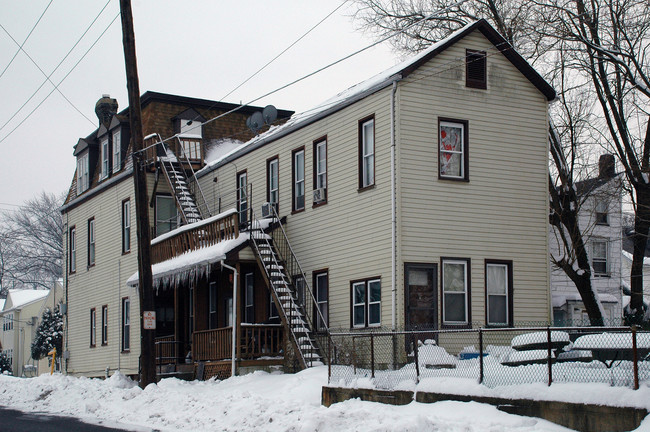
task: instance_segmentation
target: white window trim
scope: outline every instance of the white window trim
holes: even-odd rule
[[[375,148],[374,123],[374,118],[365,121],[361,124],[362,156],[362,188],[371,186],[375,184],[374,160]],[[366,152],[366,143],[369,134],[366,132],[370,130],[372,137],[372,142],[370,147],[370,151]],[[373,169],[372,178],[368,178],[369,172],[371,165]]]
[[[304,210],[305,208],[305,191],[306,193],[305,184],[305,153],[304,148],[300,150],[295,152],[293,160],[294,165],[293,169],[294,175],[294,186],[293,190],[294,194],[293,198],[294,208],[295,211]],[[298,178],[299,174],[298,165],[299,156],[302,156],[302,178]],[[301,207],[298,206],[298,199],[301,195],[303,199],[303,202]],[[302,195],[298,194],[300,184],[302,187]]]
[[[120,129],[116,129],[112,134],[113,148],[113,166],[112,170],[114,174],[121,169],[121,136]]]
[[[72,227],[70,230],[70,270],[69,268],[70,273],[72,273],[76,272],[76,227]]]
[[[329,312],[329,274],[326,270],[325,272],[316,273],[314,277],[315,284],[314,290],[315,298],[317,306],[323,316],[325,322],[323,323],[327,328],[329,325],[329,313],[324,313],[320,305],[326,305],[327,309],[328,310],[324,312]],[[326,300],[323,301],[319,300],[320,287],[319,278],[324,278],[326,282],[325,284],[325,288],[327,292]],[[320,322],[320,314],[317,314],[316,319],[317,324],[321,323]],[[317,330],[324,328],[317,325]]]
[[[247,320],[247,315],[251,314],[252,321],[248,323],[252,324],[255,320],[254,313],[254,300],[255,294],[254,279],[254,275],[251,271],[251,273],[246,273],[244,277],[245,282],[244,291],[244,319]],[[249,286],[252,289],[249,297]]]
[[[315,163],[316,179],[316,189],[327,189],[327,140],[323,140],[316,143],[316,152],[315,150],[316,157],[314,163]],[[324,148],[322,158],[323,158],[324,170],[320,172],[321,162],[321,158],[320,149]]]
[[[509,273],[509,265],[501,263],[491,263],[487,262],[486,265],[486,274],[490,267],[499,267],[505,269],[505,283],[506,285],[504,294],[490,294],[489,278],[486,277],[486,286],[487,302],[486,306],[487,316],[487,325],[492,326],[507,326],[510,322],[509,301],[510,295],[509,297],[511,286],[510,288]],[[489,301],[490,297],[505,297],[505,303],[504,301],[505,311],[505,322],[492,322],[490,318],[490,312]]]
[[[381,278],[373,278],[359,281],[352,282],[352,327],[356,328],[377,327],[381,326]],[[377,301],[370,301],[371,291],[371,285],[378,282],[380,291],[380,299]],[[371,305],[379,305],[379,321],[371,323],[370,320],[370,311]],[[356,322],[356,315],[354,309],[359,306],[363,306],[364,314],[363,322],[361,323]],[[362,302],[356,302],[355,295],[357,286],[363,286],[364,290],[364,297]]]
[[[245,171],[238,174],[237,182],[238,186],[238,204],[239,222],[241,223],[247,220],[248,203],[247,190],[247,172]]]
[[[109,139],[107,134],[101,141],[100,145],[101,151],[101,172],[100,179],[104,179],[108,177],[110,168],[110,152]]]
[[[439,161],[439,170],[441,178],[465,179],[465,153],[466,149],[465,136],[465,124],[460,122],[440,121],[438,134],[440,139],[439,144],[439,154],[441,157],[443,153],[456,154],[460,154],[460,175],[457,176],[448,174],[443,174],[441,168],[441,161]],[[461,132],[460,134],[461,138],[461,151],[453,150],[443,150],[441,146],[442,144],[442,139],[440,136],[443,127],[447,127],[460,128]]]
[[[122,351],[130,351],[130,298],[122,298],[122,326],[121,339]]]
[[[96,310],[95,308],[91,308],[90,312],[90,346],[92,347],[96,346]]]
[[[443,313],[442,317],[443,325],[469,325],[469,309],[468,286],[468,262],[464,260],[443,259],[441,268],[442,278],[442,291]],[[447,311],[445,300],[445,294],[447,293],[444,288],[445,286],[444,280],[445,276],[445,264],[458,264],[463,265],[464,271],[464,289],[462,293],[465,299],[464,303],[465,321],[449,321],[445,320],[445,315]],[[449,293],[459,295],[461,291],[449,291]]]
[[[122,202],[122,253],[130,252],[131,248],[130,233],[131,235],[130,214],[130,200],[126,200]]]
[[[95,218],[88,220],[88,267],[93,266],[96,262],[96,241],[95,222]]]
[[[594,276],[609,276],[610,274],[609,243],[606,239],[591,239],[592,246],[591,250],[592,254],[592,267],[594,271]],[[605,257],[597,257],[595,252],[597,243],[601,243],[605,245]],[[597,272],[594,265],[595,262],[605,262],[605,272]]]
[[[89,153],[87,152],[78,157],[77,164],[77,194],[80,194],[85,191],[89,188]]]
[[[361,282],[356,282],[352,284],[352,320],[353,328],[366,328],[367,306],[367,289],[365,281]],[[356,318],[356,313],[355,309],[360,307],[363,309],[363,320],[361,323],[357,323]],[[357,287],[362,287],[364,291],[363,294],[364,299],[360,302],[356,302],[356,295]]]
[[[102,338],[101,336],[102,342],[101,340],[102,345],[106,345],[108,342],[108,313],[107,315],[108,307],[106,306],[102,306]]]
[[[268,177],[269,203],[277,205],[279,201],[279,159],[275,158],[270,160],[268,166]],[[275,179],[275,189],[273,186]]]

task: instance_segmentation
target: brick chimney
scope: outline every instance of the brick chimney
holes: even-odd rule
[[[614,177],[616,173],[615,170],[615,159],[614,155],[610,154],[602,154],[599,159],[599,178],[603,178],[605,179]]]
[[[97,101],[95,108],[95,112],[99,120],[100,127],[103,123],[107,128],[109,126],[112,116],[116,114],[118,107],[118,103],[116,99],[110,98],[110,95],[104,93],[101,98]]]

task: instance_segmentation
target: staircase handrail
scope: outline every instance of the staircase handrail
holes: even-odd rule
[[[188,157],[184,150],[181,140],[179,136],[176,136],[178,141],[181,155],[181,157],[184,157],[192,175],[188,180],[188,187],[190,186],[190,182],[192,182],[196,185],[198,193],[194,192],[195,200],[201,201],[200,205],[197,201],[197,207],[202,217],[205,218],[212,216],[208,205],[199,182],[196,178],[196,174]]]
[[[181,203],[176,193],[172,193],[177,207],[180,211],[181,216],[186,224],[188,223],[187,216],[186,216]],[[166,154],[163,156],[169,158],[168,148],[164,143],[159,133],[154,133],[158,138],[158,142],[154,145],[161,145],[162,153]],[[162,170],[170,185],[173,184],[171,180],[170,175],[164,162],[160,161],[161,163],[157,164],[158,166],[162,166]],[[176,158],[176,156],[172,153],[173,157]],[[160,157],[158,155],[158,160]]]
[[[299,275],[303,278],[305,286],[305,290],[309,295],[313,305],[324,327],[318,328],[318,321],[314,323],[316,327],[313,331],[317,332],[324,331],[329,339],[330,335],[330,332],[328,323],[318,306],[318,303],[314,295],[305,273],[302,268],[298,259],[289,241],[285,230],[277,213],[274,205],[270,205],[271,209],[272,209],[273,219],[276,220],[282,234],[282,239],[286,245],[292,262],[291,265],[295,264],[296,268],[299,272]],[[288,275],[291,279],[293,284],[294,275],[289,273]],[[285,257],[281,256],[286,262],[289,257]],[[279,249],[277,253],[282,253]]]

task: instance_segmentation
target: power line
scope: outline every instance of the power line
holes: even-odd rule
[[[54,0],[50,0],[43,12],[41,14],[36,22],[24,40],[7,65],[0,74],[0,79],[7,70],[11,65],[35,29]]]
[[[104,11],[110,2],[109,0],[106,3],[72,47],[66,54],[52,71],[41,84],[11,117],[7,122],[0,127],[1,130],[22,111],[22,110],[33,98],[48,81],[54,85],[50,79],[50,78],[59,68],[81,41]],[[78,108],[72,105],[83,117],[90,121]],[[45,76],[45,73],[37,66]],[[58,90],[57,86],[54,87]],[[93,125],[95,124],[91,121]]]
[[[276,60],[299,42],[342,7],[346,4],[347,0],[345,0],[327,15],[291,44],[272,59],[241,83],[220,99],[222,100],[227,97],[242,86]]]
[[[61,79],[57,85],[57,87],[61,85],[64,80],[74,71],[79,64],[99,41],[117,19],[121,15],[118,13],[88,49],[67,74]],[[4,137],[0,140],[0,144],[5,140],[17,129],[42,105],[57,88],[55,87],[25,118]]]

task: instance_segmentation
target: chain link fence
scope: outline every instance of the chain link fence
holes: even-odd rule
[[[578,382],[601,382],[616,386],[625,386],[637,389],[640,383],[650,382],[650,332],[628,327],[564,327],[520,326],[515,328],[485,328],[405,331],[344,331],[332,332],[327,348],[329,371],[329,384],[333,386],[391,389],[407,388],[427,378],[448,377],[472,379],[489,387],[494,387],[527,383]]]

